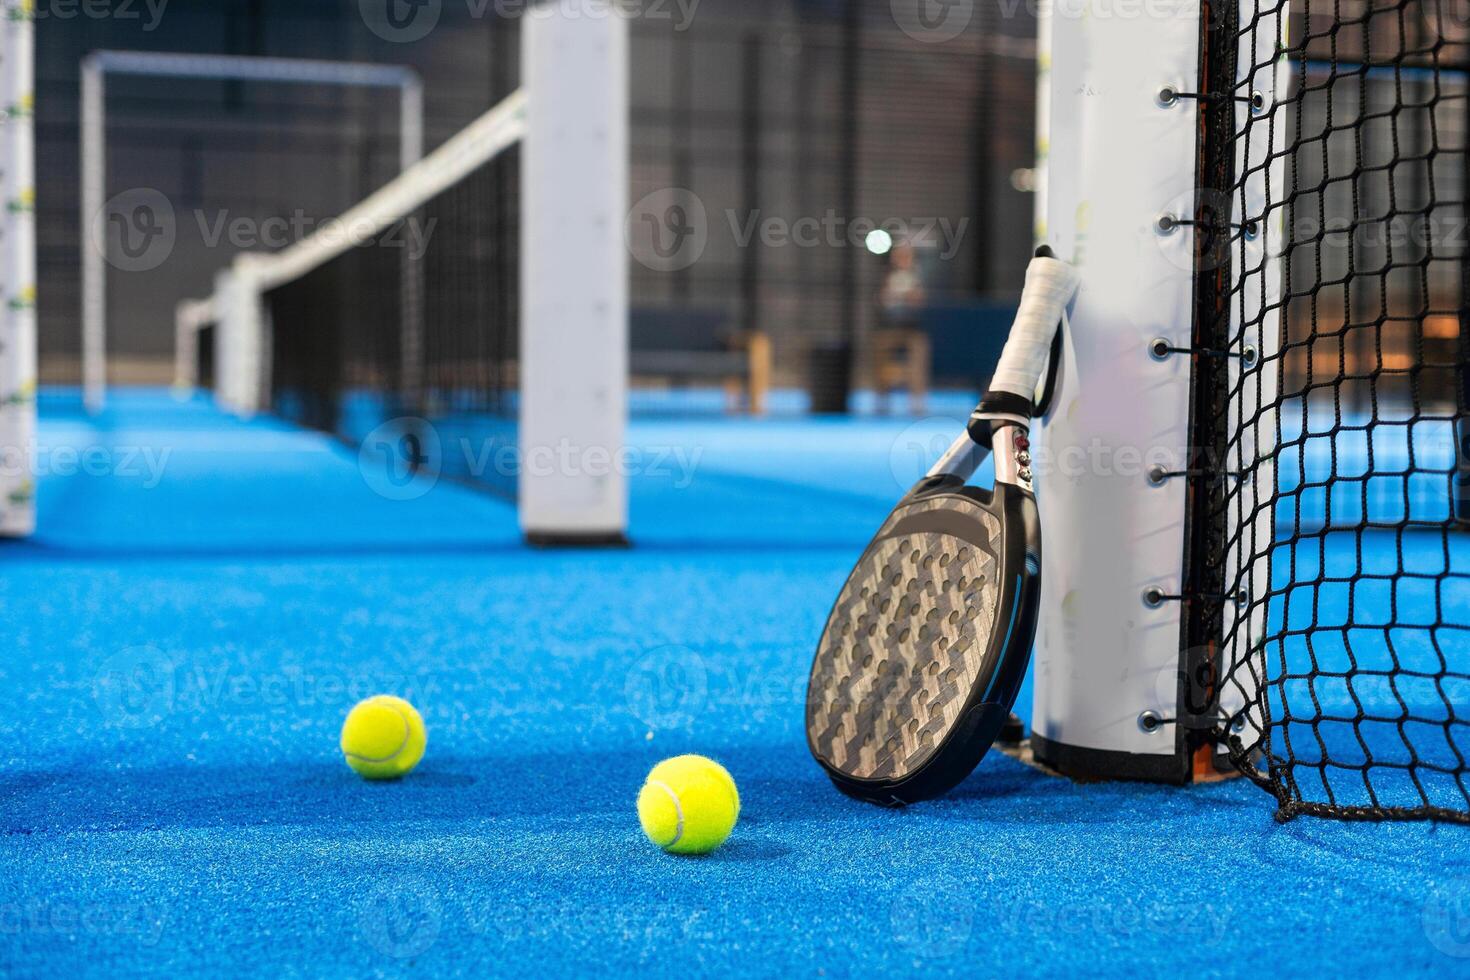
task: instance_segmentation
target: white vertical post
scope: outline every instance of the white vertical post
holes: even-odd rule
[[[423,258],[404,248],[400,263],[400,356],[401,374],[398,383],[403,402],[400,407],[403,412],[416,413],[423,410],[421,402],[424,378],[425,320],[425,276]],[[400,91],[400,173],[406,172],[422,157],[423,125],[423,86],[416,74]],[[409,221],[419,220],[416,215],[409,215]]]
[[[232,277],[237,297],[232,307],[238,319],[234,337],[235,362],[231,381],[237,387],[236,411],[243,417],[251,417],[266,408],[264,391],[267,380],[267,366],[263,356],[267,348],[268,321],[264,294],[253,263],[259,256],[249,253],[241,257],[244,261],[236,266]]]
[[[0,536],[26,536],[35,530],[33,454],[36,436],[36,329],[35,296],[36,254],[34,203],[34,77],[33,62],[34,28],[31,3],[6,5],[0,52],[0,103],[4,107],[3,130],[0,134],[0,166],[3,170],[3,254],[0,258],[0,295],[5,302],[0,314]]]
[[[98,413],[104,405],[106,383],[106,346],[105,323],[106,283],[106,230],[103,210],[105,191],[104,76],[96,55],[83,58],[81,72],[81,251],[82,379],[84,405],[89,412]]]
[[[263,335],[266,329],[260,282],[256,266],[261,257],[251,253],[238,255],[233,264],[215,275],[215,296],[217,322],[215,344],[217,401],[241,417],[249,417],[261,410],[266,367],[262,359],[266,341]]]
[[[200,328],[199,301],[185,300],[175,305],[175,358],[173,390],[176,399],[183,400],[192,397],[198,386],[198,333]]]
[[[211,325],[216,328],[213,336],[218,337],[218,324],[219,318],[216,296],[212,293],[209,299],[183,300],[176,305],[175,316],[175,363],[173,388],[176,399],[186,400],[194,396],[202,379],[199,370],[201,346],[200,335],[203,329]],[[210,365],[210,373],[214,374],[214,364]],[[216,284],[220,280],[217,273]]]
[[[1197,93],[1202,29],[1198,5],[1181,2],[1169,17],[1121,17],[1103,0],[1052,5],[1047,98],[1049,145],[1046,163],[1044,240],[1080,270],[1082,286],[1067,332],[1054,402],[1036,430],[1038,503],[1047,543],[1035,656],[1033,746],[1038,758],[1071,775],[1187,781],[1190,767],[1176,718],[1181,658],[1181,607],[1179,601],[1145,602],[1146,590],[1180,593],[1185,541],[1186,483],[1181,479],[1149,480],[1151,465],[1182,471],[1189,456],[1190,357],[1153,357],[1150,348],[1156,338],[1181,349],[1191,346],[1195,263],[1192,225],[1176,225],[1161,233],[1160,216],[1193,217],[1196,179],[1197,101],[1159,98],[1164,87]]]
[[[521,387],[519,503],[522,529],[533,543],[612,542],[624,539],[627,523],[626,479],[615,466],[626,437],[628,257],[623,238],[628,182],[628,28],[615,3],[581,3],[571,12],[555,1],[528,11],[522,33],[522,87],[527,99],[527,130],[522,153],[522,210],[520,383]]]
[[[421,159],[423,150],[424,91],[422,81],[416,73],[405,71],[405,78],[400,87],[400,132],[399,136],[400,162],[400,173],[407,170]]]

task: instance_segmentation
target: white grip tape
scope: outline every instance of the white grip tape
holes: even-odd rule
[[[1025,285],[1016,317],[989,386],[990,391],[1003,391],[1033,399],[1045,366],[1054,334],[1065,308],[1076,291],[1080,279],[1072,266],[1055,258],[1037,257],[1031,260],[1026,273]]]

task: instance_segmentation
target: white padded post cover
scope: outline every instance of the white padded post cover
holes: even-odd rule
[[[1198,3],[1162,1],[1146,16],[1129,17],[1104,0],[1050,5],[1048,64],[1045,213],[1037,218],[1042,240],[1076,267],[1081,283],[1064,342],[1054,401],[1034,431],[1036,486],[1046,550],[1036,647],[1033,747],[1050,762],[1082,760],[1082,768],[1162,778],[1182,765],[1174,725],[1146,733],[1138,723],[1143,711],[1174,718],[1180,656],[1180,606],[1170,601],[1152,609],[1141,598],[1150,586],[1178,592],[1184,547],[1185,483],[1180,479],[1153,486],[1146,475],[1154,461],[1181,470],[1189,439],[1190,366],[1187,356],[1155,360],[1148,348],[1155,337],[1186,348],[1191,336],[1194,245],[1189,225],[1161,234],[1157,219],[1166,213],[1192,218],[1196,168],[1197,112],[1194,100],[1160,103],[1161,88],[1196,91],[1201,29]]]
[[[626,475],[618,470],[627,426],[628,256],[623,237],[628,185],[628,26],[616,3],[552,1],[529,9],[522,30],[522,90],[526,97],[527,127],[522,153],[521,384],[519,505],[522,530],[531,538],[570,540],[621,536],[627,523]]]
[[[5,208],[0,214],[0,333],[0,536],[26,536],[35,529],[36,349],[36,240],[34,202],[34,26],[31,7],[13,6],[0,24],[0,131],[0,190]]]

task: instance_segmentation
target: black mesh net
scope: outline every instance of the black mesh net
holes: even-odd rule
[[[211,391],[215,390],[217,383],[215,367],[216,363],[216,347],[217,323],[212,322],[202,325],[197,331],[194,358],[195,384],[201,389]]]
[[[1207,9],[1203,63],[1201,186],[1227,191],[1200,195],[1194,429],[1203,464],[1190,483],[1192,595],[1188,618],[1192,686],[1235,765],[1275,795],[1282,818],[1302,813],[1347,818],[1433,818],[1470,822],[1470,533],[1466,529],[1466,323],[1470,313],[1470,253],[1467,242],[1470,29],[1464,5],[1421,0],[1234,2]]]
[[[416,429],[419,441],[433,432],[433,443],[415,442],[410,463],[512,492],[516,475],[509,449],[514,447],[518,331],[519,153],[513,146],[478,167],[448,188],[327,262],[265,294],[271,322],[271,405],[275,413],[358,444],[387,425],[398,433]],[[354,235],[350,221],[334,233]]]

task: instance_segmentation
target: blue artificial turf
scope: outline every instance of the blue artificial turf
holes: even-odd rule
[[[633,550],[544,552],[523,549],[509,505],[453,483],[397,503],[372,492],[346,447],[273,421],[233,422],[204,404],[126,392],[94,423],[54,396],[44,404],[40,534],[0,549],[0,599],[7,647],[0,671],[19,708],[3,713],[0,971],[13,976],[128,975],[146,972],[299,976],[550,974],[813,975],[901,974],[1226,976],[1265,967],[1287,975],[1470,976],[1470,828],[1274,820],[1272,799],[1242,780],[1184,789],[1124,784],[1072,785],[995,754],[951,797],[894,813],[837,795],[806,754],[800,709],[811,650],[837,586],[932,440],[943,442],[956,423],[874,419],[652,419],[634,424],[635,445],[699,455],[692,471],[644,472],[633,479]],[[658,759],[688,750],[726,763],[743,791],[742,821],[728,846],[703,860],[666,857],[640,837],[632,802],[645,771]],[[399,783],[366,784],[345,768],[335,745],[342,716],[359,696],[401,692],[421,707],[431,736],[423,765]],[[94,473],[68,472],[66,448],[101,447]]]

